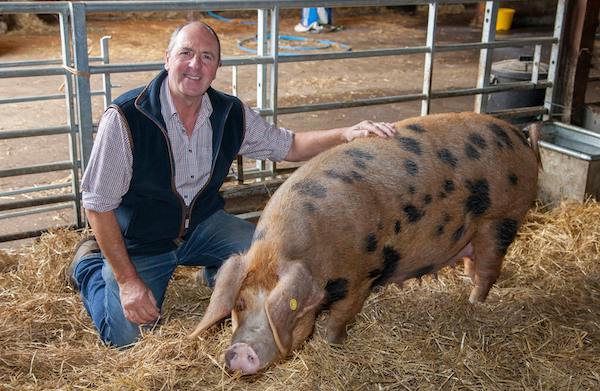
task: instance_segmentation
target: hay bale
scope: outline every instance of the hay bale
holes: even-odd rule
[[[73,231],[55,231],[41,237],[34,245],[21,251],[0,253],[0,389],[218,389],[309,389],[426,390],[483,389],[487,390],[534,389],[598,389],[600,385],[600,326],[598,320],[600,309],[600,204],[589,201],[583,204],[565,203],[550,211],[540,207],[532,211],[507,256],[501,277],[485,304],[469,305],[468,298],[470,284],[460,270],[442,270],[437,280],[428,277],[420,283],[411,280],[402,290],[393,285],[382,288],[371,295],[343,347],[330,347],[324,340],[324,314],[320,317],[314,336],[292,357],[255,376],[245,377],[229,374],[223,370],[223,353],[232,334],[229,321],[196,341],[187,341],[184,336],[199,320],[207,305],[210,292],[195,286],[189,269],[177,270],[164,304],[162,325],[148,332],[135,347],[121,351],[102,346],[76,293],[65,287],[60,277],[81,234]]]

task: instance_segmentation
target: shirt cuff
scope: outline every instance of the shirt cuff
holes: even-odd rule
[[[279,162],[283,161],[288,154],[291,148],[294,138],[294,133],[286,128],[280,128],[281,132],[281,136],[282,136],[280,141],[279,148],[275,148],[272,155],[269,159],[275,162]]]
[[[107,212],[115,209],[119,206],[121,202],[121,198],[114,199],[94,193],[83,191],[82,194],[82,204],[85,209],[92,210],[96,212]]]

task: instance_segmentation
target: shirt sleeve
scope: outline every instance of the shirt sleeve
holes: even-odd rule
[[[89,161],[82,179],[82,199],[84,208],[100,212],[104,212],[116,209],[121,202],[122,198],[128,190],[131,180],[133,159],[127,123],[118,110],[110,107],[101,118]]]
[[[240,149],[239,154],[255,159],[262,160],[271,160],[277,162],[282,161],[287,155],[291,147],[293,140],[293,133],[289,130],[285,128],[280,128],[274,125],[267,123],[258,113],[251,109],[245,104],[243,104],[245,113],[246,125],[244,140]]]

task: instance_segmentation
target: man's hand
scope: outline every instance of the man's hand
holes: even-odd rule
[[[126,319],[137,324],[147,324],[156,321],[160,316],[160,312],[157,306],[157,303],[151,291],[139,277],[129,279],[122,283],[119,283],[120,294],[120,298],[124,313]]]
[[[343,136],[346,142],[349,142],[358,137],[366,137],[370,134],[374,134],[378,136],[383,138],[387,138],[393,136],[396,132],[394,124],[385,122],[374,122],[369,120],[365,120],[355,125],[345,129],[343,133]]]

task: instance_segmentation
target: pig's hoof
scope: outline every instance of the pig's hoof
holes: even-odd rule
[[[228,368],[233,371],[239,370],[244,374],[253,374],[257,372],[260,367],[260,361],[257,354],[255,352],[250,346],[245,343],[236,343],[227,350],[225,354],[225,363]]]
[[[489,287],[488,289],[482,288],[484,287],[475,286],[472,290],[470,294],[469,301],[471,304],[480,303],[485,301],[489,291]]]

